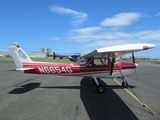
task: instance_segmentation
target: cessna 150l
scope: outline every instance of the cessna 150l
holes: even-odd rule
[[[17,43],[14,43],[13,46],[9,46],[9,49],[11,53],[17,68],[14,70],[23,71],[25,72],[23,73],[38,74],[48,74],[62,76],[74,76],[87,77],[91,77],[93,78],[93,82],[97,85],[96,89],[98,93],[104,93],[105,89],[104,85],[100,84],[98,78],[116,78],[114,77],[120,78],[123,80],[122,85],[124,88],[128,88],[128,84],[124,77],[128,76],[135,71],[137,65],[135,62],[134,56],[134,52],[142,51],[143,50],[147,50],[151,48],[154,48],[156,46],[153,44],[148,44],[144,43],[138,44],[130,44],[114,46],[97,49],[81,57],[82,58],[75,63],[66,64],[64,63],[58,63],[38,62],[32,61],[30,58]],[[115,61],[116,57],[125,54],[129,54],[127,53],[132,53],[133,59],[133,63],[123,62],[117,62]]]

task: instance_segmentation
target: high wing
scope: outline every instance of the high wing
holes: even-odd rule
[[[139,43],[141,44],[130,44],[122,45],[107,47],[102,48],[98,49],[95,50],[81,57],[82,58],[96,58],[109,57],[113,57],[113,56],[115,57],[120,55],[127,54],[134,52],[142,51],[143,50],[147,50],[155,47],[155,45],[153,44],[143,43]]]

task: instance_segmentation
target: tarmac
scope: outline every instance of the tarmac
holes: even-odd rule
[[[16,71],[12,71],[15,67],[14,62],[0,62],[0,120],[65,120],[128,120],[159,120],[160,118],[160,65],[155,65],[148,63],[140,63],[136,70],[136,73],[134,73],[129,77],[125,77],[129,85],[129,89],[124,89],[118,84],[123,82],[117,79],[112,79],[103,78],[99,81],[106,86],[106,91],[102,94],[98,94],[96,91],[96,86],[92,82],[92,78],[83,77],[73,77],[57,76],[47,75],[25,74],[22,72]]]

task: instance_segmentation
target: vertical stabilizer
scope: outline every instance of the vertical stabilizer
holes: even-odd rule
[[[30,58],[23,50],[18,44],[19,43],[14,43],[13,46],[10,46],[8,47],[12,55],[12,59],[13,58],[17,68],[23,68],[23,63],[21,62],[32,62],[32,60]]]

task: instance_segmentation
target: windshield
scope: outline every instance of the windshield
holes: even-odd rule
[[[77,61],[76,64],[80,64],[83,65],[87,63],[87,59],[81,59]]]

